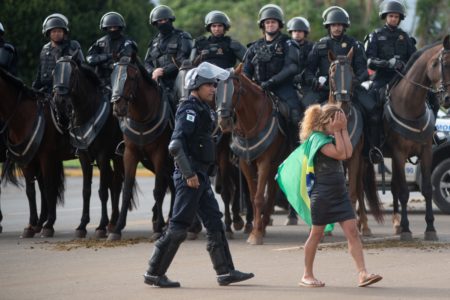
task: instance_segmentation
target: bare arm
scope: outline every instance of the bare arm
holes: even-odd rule
[[[326,145],[321,148],[321,152],[325,155],[329,157],[333,158],[337,160],[344,160],[350,158],[352,154],[352,147],[351,143],[347,129],[347,121],[345,116],[343,112],[337,112],[335,115],[333,120],[330,125],[330,129],[333,131],[335,139],[335,145],[331,143]]]

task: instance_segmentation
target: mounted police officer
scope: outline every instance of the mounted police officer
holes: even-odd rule
[[[245,75],[253,80],[264,89],[272,92],[279,98],[282,103],[287,104],[288,111],[285,115],[289,121],[288,130],[288,135],[292,146],[297,143],[298,122],[300,121],[303,109],[293,86],[293,78],[298,72],[297,62],[299,49],[289,37],[280,32],[284,25],[284,14],[280,6],[269,4],[262,7],[259,12],[259,18],[258,22],[259,26],[263,32],[264,37],[254,42],[249,48],[245,57],[243,71]]]
[[[48,16],[44,21],[42,25],[42,31],[43,35],[50,39],[50,42],[43,46],[40,55],[40,62],[36,79],[31,86],[35,89],[41,90],[47,94],[51,94],[53,87],[53,78],[52,73],[55,67],[57,59],[68,55],[73,56],[75,55],[74,59],[84,63],[84,58],[82,50],[79,43],[74,40],[70,40],[68,36],[69,30],[69,23],[67,18],[63,14],[55,13]]]
[[[110,95],[111,79],[111,75],[114,63],[118,61],[123,56],[131,56],[132,52],[137,52],[137,43],[123,33],[126,26],[125,21],[121,14],[114,12],[108,12],[101,17],[99,28],[106,33],[106,35],[97,40],[90,48],[88,51],[87,60],[88,64],[95,67],[95,71],[101,80],[103,86],[106,87],[105,92]]]
[[[242,61],[247,48],[237,41],[225,35],[230,28],[231,23],[229,18],[225,13],[215,10],[208,13],[205,18],[205,29],[212,34],[208,37],[203,36],[196,39],[190,57],[190,59],[195,66],[202,62],[206,61],[225,69],[232,68],[236,65],[237,60]]]
[[[298,73],[294,79],[294,83],[302,98],[304,93],[308,89],[305,85],[304,80],[304,72],[306,67],[307,59],[309,53],[312,49],[314,43],[308,40],[307,37],[310,31],[310,23],[306,18],[302,17],[294,17],[288,21],[287,26],[287,30],[291,36],[292,39],[299,49],[298,53],[297,64],[299,68]]]
[[[158,29],[159,33],[149,42],[149,46],[145,58],[145,68],[151,75],[153,80],[157,81],[163,89],[163,96],[168,98],[173,107],[175,107],[177,100],[174,95],[174,84],[178,74],[178,70],[184,60],[189,58],[192,48],[192,38],[190,34],[181,30],[174,28],[173,23],[176,19],[173,11],[170,7],[163,5],[157,5],[151,12],[149,16],[149,23]]]
[[[4,28],[1,22],[0,23],[0,67],[4,68],[6,70],[10,73],[16,76],[17,76],[17,63],[18,59],[16,50],[14,46],[4,40]]]
[[[187,236],[187,230],[196,214],[200,216],[207,230],[207,249],[216,272],[219,285],[225,285],[246,280],[253,277],[253,273],[245,273],[235,270],[224,230],[224,225],[221,220],[222,216],[210,184],[209,173],[215,162],[215,146],[211,136],[215,123],[215,112],[211,110],[208,102],[213,102],[218,79],[223,80],[228,78],[229,72],[204,61],[196,68],[189,71],[186,78],[186,85],[191,94],[187,100],[180,102],[176,115],[175,128],[169,146],[169,150],[174,159],[176,166],[173,176],[176,189],[176,196],[174,204],[172,217],[167,230],[155,244],[154,251],[149,262],[149,268],[144,276],[146,284],[162,287],[179,287],[180,283],[169,280],[165,274],[171,263],[180,245]]]

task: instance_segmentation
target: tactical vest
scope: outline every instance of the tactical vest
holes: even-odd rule
[[[96,43],[96,45],[100,51],[95,54],[108,54],[119,53],[123,50],[125,42],[128,40],[125,36],[121,36],[120,38],[116,39],[112,39],[107,35],[99,39]],[[110,78],[112,71],[113,65],[105,63],[106,64],[98,64],[95,68],[96,73],[104,84],[110,85]]]
[[[307,61],[308,56],[310,51],[312,50],[313,44],[313,43],[307,40],[305,40],[305,42],[301,44],[297,43],[299,51],[298,59],[299,69],[301,71],[306,67]]]
[[[184,32],[178,29],[174,29],[168,38],[165,37],[160,34],[154,39],[150,43],[151,50],[150,55],[152,62],[155,68],[162,68],[169,64],[173,62],[177,55],[179,44],[180,46],[182,36]]]
[[[0,67],[1,67],[11,72],[12,65],[14,61],[16,53],[14,47],[10,44],[2,42],[0,42]]]
[[[399,56],[402,61],[406,63],[409,59],[408,54],[408,43],[410,38],[404,31],[399,28],[394,29],[396,30],[391,30],[385,26],[385,27],[377,29],[374,34],[376,35],[377,39],[378,59],[389,60],[395,56]]]
[[[284,65],[285,56],[288,50],[287,47],[288,47],[287,42],[290,38],[286,35],[280,34],[275,40],[269,43],[265,39],[261,39],[255,42],[256,43],[252,46],[254,49],[255,55],[252,60],[252,64],[254,65],[255,69],[255,80],[259,83],[263,82],[268,80],[278,73],[283,69]]]
[[[356,41],[352,38],[344,35],[342,39],[338,41],[329,37],[324,37],[318,42],[316,46],[318,51],[319,59],[319,76],[328,76],[329,66],[330,68],[330,63],[328,57],[328,50],[332,51],[336,56],[341,55],[347,55],[351,48],[354,47],[354,50],[356,50],[357,44],[356,46]],[[355,51],[354,55],[358,55]]]
[[[231,68],[235,66],[237,60],[235,55],[230,46],[231,42],[231,37],[225,36],[221,38],[215,38],[217,42],[212,37],[206,38],[207,37],[202,37],[196,40],[196,45],[198,50],[197,54],[201,56],[201,62],[206,61],[218,66],[222,68]]]

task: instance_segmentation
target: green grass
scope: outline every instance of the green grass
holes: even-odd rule
[[[66,168],[81,168],[80,163],[78,159],[74,159],[72,160],[68,160],[63,162],[63,166]],[[140,162],[138,165],[138,168],[144,168]]]

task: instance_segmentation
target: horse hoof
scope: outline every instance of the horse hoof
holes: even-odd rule
[[[36,234],[41,232],[42,230],[42,226],[31,226],[31,228],[34,232]]]
[[[35,232],[32,228],[27,227],[26,229],[25,227],[21,236],[21,238],[33,238],[36,233]]]
[[[365,228],[367,229],[362,229],[362,234],[364,237],[368,237],[372,236],[372,232],[371,232],[370,228]]]
[[[244,222],[241,218],[240,220],[233,222],[233,227],[235,231],[239,231],[242,230],[243,226],[244,228]]]
[[[425,232],[424,236],[424,240],[429,241],[437,241],[439,240],[436,232],[435,231],[431,231],[429,232]]]
[[[253,225],[251,223],[247,223],[245,226],[244,231],[244,233],[249,234],[251,233],[253,229]]]
[[[413,240],[412,233],[410,232],[402,232],[400,235],[400,240],[403,241],[411,241]]]
[[[401,226],[394,226],[394,234],[396,235],[400,235],[402,233],[402,229]]]
[[[107,232],[110,233],[114,231],[116,225],[111,223],[109,223],[107,227]]]
[[[226,231],[225,234],[226,238],[229,239],[234,239],[234,236],[232,231]]]
[[[121,240],[121,234],[115,233],[113,233],[113,232],[109,234],[107,238],[107,241],[117,241]]]
[[[196,240],[198,237],[198,233],[192,232],[188,232],[187,234],[187,238],[185,239],[190,240]]]
[[[107,231],[104,229],[96,229],[95,233],[95,237],[98,239],[102,239],[107,238]]]
[[[75,232],[75,238],[80,238],[78,239],[86,238],[87,232],[87,230],[83,229],[77,229]]]
[[[258,236],[252,233],[248,238],[247,241],[250,245],[261,245],[263,244],[263,240],[262,236],[258,235]]]
[[[151,239],[150,237],[151,241],[155,241],[159,239],[162,235],[162,233],[160,232],[154,232],[151,237]]]
[[[54,236],[54,232],[55,232],[53,228],[45,228],[45,226],[42,230],[41,237],[45,238],[49,238]]]
[[[297,218],[289,217],[288,217],[285,222],[286,227],[287,226],[298,225],[298,220]]]

